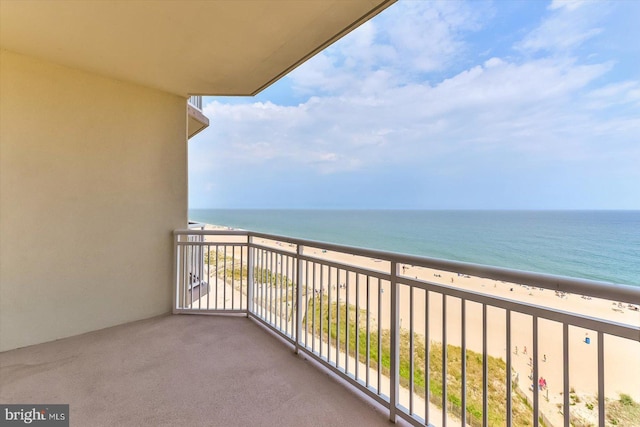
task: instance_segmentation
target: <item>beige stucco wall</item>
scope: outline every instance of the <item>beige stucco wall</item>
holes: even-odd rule
[[[158,91],[4,51],[0,62],[0,351],[47,341],[169,312],[171,307],[172,229],[185,227],[187,220],[187,160],[185,99]]]

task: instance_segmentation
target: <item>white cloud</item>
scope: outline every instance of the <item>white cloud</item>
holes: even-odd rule
[[[625,81],[610,84],[591,91],[586,95],[587,106],[592,109],[602,110],[603,109],[626,104],[640,108],[640,83],[636,81]]]
[[[443,70],[464,52],[463,32],[478,28],[481,14],[464,3],[456,2],[406,2],[399,3],[384,13],[376,23],[369,21],[338,44],[327,49],[291,73],[289,77],[295,90],[303,94],[318,93],[330,94],[359,92],[374,95],[390,87],[412,81],[417,74]]]
[[[550,14],[541,22],[539,26],[527,35],[517,46],[520,50],[531,52],[544,51],[565,53],[581,45],[585,42],[601,33],[602,29],[595,24],[604,12],[604,8],[602,3],[582,1],[555,1],[549,6]]]
[[[217,154],[228,160],[250,164],[304,164],[320,173],[331,173],[379,166],[385,164],[439,163],[453,151],[460,150],[470,153],[492,152],[496,155],[554,150],[556,155],[569,158],[575,155],[575,141],[590,140],[587,123],[593,119],[588,103],[583,103],[581,91],[610,68],[609,64],[577,65],[570,61],[544,59],[521,64],[515,64],[493,57],[483,65],[474,67],[432,86],[423,82],[387,88],[374,98],[357,94],[317,97],[297,106],[280,106],[269,103],[230,105],[215,102],[207,104],[205,111],[215,125],[209,132],[211,138],[224,142],[215,146]],[[624,88],[612,88],[589,96],[599,99],[606,94],[614,95]],[[618,123],[616,132],[628,132]]]
[[[573,49],[600,32],[591,2],[552,2],[548,17],[516,45],[516,54],[494,51],[492,57],[453,74],[447,67],[465,52],[464,32],[478,29],[478,14],[458,2],[397,4],[381,19],[369,23],[302,66],[288,78],[295,90],[312,96],[298,105],[286,106],[265,102],[232,105],[217,101],[206,104],[204,111],[213,124],[192,149],[198,152],[190,161],[190,169],[201,174],[210,169],[245,174],[253,167],[285,176],[291,171],[298,174],[323,175],[354,171],[405,170],[428,171],[432,175],[449,176],[464,175],[466,170],[484,164],[524,173],[535,173],[536,167],[552,163],[564,167],[572,163],[584,170],[605,160],[616,165],[616,170],[637,174],[635,161],[640,157],[640,82],[631,79],[609,83],[605,78],[616,63],[592,58],[583,62]]]
[[[551,10],[554,10],[564,8],[571,11],[575,10],[589,3],[589,0],[553,0],[548,8]]]

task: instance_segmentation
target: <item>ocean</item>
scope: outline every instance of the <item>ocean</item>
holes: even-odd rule
[[[193,209],[189,211],[190,220],[287,236],[423,256],[468,262],[622,284],[640,286],[640,211],[479,211],[457,210],[453,211],[389,210],[245,210]]]

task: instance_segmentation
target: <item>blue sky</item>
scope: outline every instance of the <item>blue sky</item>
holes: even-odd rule
[[[189,208],[546,209],[640,209],[640,2],[631,0],[603,1],[400,1],[302,65],[256,97],[205,97],[203,109],[212,125],[189,142]]]

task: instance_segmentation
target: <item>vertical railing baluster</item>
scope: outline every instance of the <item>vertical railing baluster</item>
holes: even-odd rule
[[[193,288],[191,279],[194,276],[190,275],[189,282],[187,286],[188,308],[193,309],[194,308],[193,303]],[[193,243],[189,244],[189,249],[187,254],[188,258],[187,262],[189,263],[189,272],[193,274],[193,264],[194,254]]]
[[[312,320],[312,342],[311,340],[312,346],[312,352],[315,352],[316,332],[316,328],[315,324],[316,318],[316,296],[321,294],[320,292],[316,292],[316,263],[312,261],[312,269],[313,291],[313,298],[312,303],[313,307]]]
[[[331,338],[330,334],[331,330],[331,307],[332,309],[331,302],[331,297],[332,293],[331,292],[332,288],[331,283],[331,266],[328,267],[328,272],[327,276],[328,280],[328,300],[327,304],[328,314],[327,337],[327,360],[330,364],[331,346]]]
[[[461,298],[461,415],[462,425],[464,425],[466,420],[466,385],[467,381],[466,364],[466,300]]]
[[[279,286],[278,274],[280,259],[280,254],[276,252],[273,253],[274,261],[273,273],[272,275],[274,284],[273,293],[274,291],[273,300],[273,323],[276,329],[281,329],[279,325],[279,316],[281,312],[278,310],[282,307],[279,307],[279,302],[281,305],[281,300],[278,295],[281,290]]]
[[[273,302],[274,300],[272,295],[276,292],[273,288],[274,270],[273,265],[273,261],[274,255],[273,251],[269,251],[269,270],[267,274],[268,285],[269,293],[268,297],[269,317],[269,324],[274,325],[273,313],[274,309]]]
[[[291,325],[291,331],[290,329],[289,312],[290,314],[289,305],[289,281],[291,281],[293,286],[293,281],[295,278],[293,271],[290,271],[289,258],[291,258],[287,255],[283,255],[282,260],[282,268],[285,273],[282,276],[281,280],[283,288],[284,298],[284,310],[285,332],[286,335],[290,335],[293,339],[294,330],[293,332],[293,325]],[[295,323],[295,319],[291,319],[291,323]],[[294,314],[291,312],[292,316]]]
[[[271,276],[271,252],[265,249],[264,254],[265,258],[264,263],[264,267],[263,275],[264,279],[263,283],[264,291],[264,303],[263,307],[264,313],[264,320],[270,323],[271,318],[270,317],[271,309],[270,304],[271,288],[270,284]]]
[[[192,251],[191,256],[191,260],[192,266],[191,270],[193,274],[194,279],[198,277],[198,273],[197,256],[198,246],[197,246],[192,243],[193,250]],[[193,285],[192,283],[191,300],[191,308],[195,310],[196,309],[196,305],[194,302],[194,296],[195,294],[193,289]]]
[[[206,284],[207,288],[207,310],[210,309],[210,282],[211,270],[210,272],[211,266],[211,245],[207,245],[207,258],[206,256],[207,262],[207,272],[206,276],[207,276]]]
[[[340,311],[341,313],[340,306],[340,269],[336,267],[336,329],[336,347],[335,366],[339,368],[340,350],[340,341],[339,343],[340,335]]]
[[[564,427],[570,427],[570,398],[569,361],[569,350],[568,323],[564,322],[563,325],[563,413]]]
[[[324,303],[324,265],[320,264],[320,315],[319,342],[319,346],[320,358],[323,354],[323,339],[324,339],[323,335],[324,313],[323,309]]]
[[[365,335],[366,342],[366,371],[365,375],[366,377],[365,382],[367,389],[370,385],[370,276],[366,275],[366,337]]]
[[[243,280],[242,282],[243,274],[243,270],[244,260],[243,255],[244,251],[242,245],[240,248],[240,292],[239,296],[240,300],[240,309],[243,309],[243,297],[242,299],[243,291]],[[247,257],[248,255],[248,246],[247,248]]]
[[[305,275],[304,284],[304,347],[309,349],[309,261],[304,261],[304,277]],[[312,291],[314,298],[315,298],[316,293]],[[313,347],[313,340],[311,344]],[[300,258],[300,256],[297,257]]]
[[[279,299],[279,314],[278,318],[280,323],[279,331],[285,332],[286,328],[286,322],[283,326],[283,321],[287,321],[285,316],[283,319],[284,310],[283,309],[283,304],[286,311],[286,304],[284,304],[287,301],[283,301],[285,292],[284,279],[286,273],[284,269],[285,265],[285,256],[278,253],[279,261],[276,265],[276,280],[278,280],[278,276],[280,284],[279,287],[280,296]]]
[[[190,243],[188,246],[187,257],[188,271],[190,274],[193,270],[193,260],[194,256],[193,251],[193,245]],[[193,310],[191,285],[191,281],[189,280],[186,285],[187,302],[186,307]],[[191,279],[192,275],[188,278]]]
[[[355,376],[356,380],[359,380],[359,359],[360,355],[359,348],[360,341],[359,340],[360,324],[359,320],[360,308],[360,292],[359,279],[360,275],[356,272],[356,299],[355,330],[355,348],[356,346],[355,355]]]
[[[350,336],[349,331],[350,322],[349,313],[349,272],[347,269],[345,272],[346,277],[345,280],[345,294],[346,292],[345,311],[346,315],[345,316],[345,373],[349,373],[349,340]]]
[[[390,262],[391,270],[390,291],[391,291],[390,342],[390,406],[389,417],[392,422],[396,423],[396,413],[398,404],[399,390],[399,300],[399,286],[397,281],[398,271],[398,264],[394,261]]]
[[[302,299],[301,284],[303,281],[303,269],[302,267],[303,245],[297,245],[296,258],[297,267],[296,300],[295,314],[296,322],[296,353],[299,353],[299,348],[301,340],[302,314]],[[308,297],[306,291],[304,296],[305,302],[305,318],[308,318],[307,310],[308,308]],[[305,334],[305,348],[306,346],[306,333]],[[307,285],[305,281],[305,288]],[[304,331],[306,332],[306,326]]]
[[[275,309],[276,311],[276,319],[275,317],[277,328],[281,331],[283,331],[282,322],[282,304],[283,292],[282,279],[283,275],[284,259],[282,255],[278,253],[275,253],[276,261],[275,267],[276,305]]]
[[[291,268],[291,274],[293,277],[290,289],[291,296],[290,311],[290,326],[292,333],[297,328],[295,318],[295,312],[300,308],[297,307],[297,303],[298,289],[302,298],[306,295],[306,292],[303,292],[302,287],[304,280],[299,280],[298,272],[298,268],[297,257],[290,256]],[[302,346],[302,327],[298,332],[300,339],[300,343]],[[299,321],[302,322],[302,316]],[[300,287],[298,288],[298,282]]]
[[[482,344],[483,352],[482,356],[483,364],[483,375],[482,373],[483,381],[483,426],[488,427],[488,360],[488,356],[487,339],[488,335],[487,326],[487,306],[483,302],[482,307],[482,323],[483,327]]]
[[[602,331],[598,331],[597,335],[598,345],[597,351],[598,355],[598,404],[599,408],[598,413],[599,419],[598,423],[599,427],[605,427],[605,403],[604,362],[604,335]]]
[[[538,375],[539,375],[537,355],[538,349],[538,318],[534,315],[532,319],[533,321],[533,352],[531,360],[533,367],[533,417],[534,415],[533,426],[538,427],[539,423],[539,392]]]
[[[409,343],[410,365],[409,390],[409,412],[412,416],[414,413],[414,392],[415,394],[414,386],[415,388],[414,381],[414,287],[410,285],[409,289],[410,293],[409,310]]]
[[[447,366],[447,329],[447,323],[446,319],[447,311],[447,298],[445,294],[442,294],[442,427],[446,427],[447,423],[447,375],[448,371]]]
[[[180,254],[181,258],[180,262],[181,268],[179,295],[180,302],[179,303],[181,309],[186,309],[186,292],[188,272],[188,259],[187,255],[188,251],[188,246],[184,245],[180,245]]]
[[[227,263],[227,245],[224,245],[224,251],[223,272],[223,309],[226,309],[226,283]]]
[[[505,314],[506,316],[506,347],[507,351],[506,358],[506,406],[506,419],[507,427],[511,427],[512,423],[512,373],[511,375],[512,367],[511,336],[511,310],[507,309]]]
[[[257,302],[256,310],[258,311],[258,315],[262,320],[264,317],[264,313],[263,309],[264,305],[263,282],[262,276],[263,274],[263,264],[264,256],[262,248],[256,248],[255,254],[257,257],[255,261],[256,268],[254,268],[254,276],[257,271],[257,288],[253,288],[255,289],[258,303]]]
[[[262,302],[261,307],[262,315],[262,319],[266,321],[268,320],[268,303],[269,289],[267,281],[268,269],[268,258],[269,256],[267,250],[263,249],[262,252],[261,277],[262,277],[261,284],[262,292],[261,290],[262,298],[261,296]]]
[[[215,273],[215,309],[218,309],[218,271],[219,265],[218,267],[219,253],[219,248],[218,244],[216,244],[216,248]]]
[[[305,260],[304,262],[305,274],[305,283],[304,306],[305,322],[304,333],[305,331],[304,338],[304,347],[309,348],[308,344],[309,330],[309,262]],[[315,292],[313,292],[314,298],[315,296]],[[300,258],[300,255],[297,256]]]
[[[204,263],[204,246],[202,245],[203,237],[205,236],[200,236],[199,240],[200,246],[198,246],[198,281],[197,285],[198,289],[198,309],[201,310],[203,301],[202,291],[203,275],[204,271],[203,267]]]
[[[252,237],[248,235],[247,242],[247,317],[251,312],[255,313],[256,309],[253,302],[254,296],[254,274],[255,252],[255,248],[250,246],[252,242]]]
[[[259,304],[258,309],[260,318],[264,319],[264,275],[264,249],[258,249],[258,276],[259,284],[258,282]]]
[[[273,264],[272,275],[271,275],[273,283],[273,300],[272,298],[273,324],[276,329],[280,329],[278,317],[279,313],[279,307],[278,305],[279,301],[278,294],[279,290],[278,283],[278,274],[279,256],[280,256],[277,252],[273,252]]]
[[[289,301],[289,281],[293,282],[294,276],[293,267],[293,263],[292,261],[291,272],[289,262],[290,257],[285,255],[286,265],[286,275],[283,279],[285,287],[285,319],[286,321],[285,326],[287,336],[289,333],[289,327],[290,323],[289,316],[289,306],[291,305],[291,314],[292,320],[295,320],[293,313],[293,305]],[[298,333],[298,331],[294,332],[292,324],[291,330],[291,334]],[[291,280],[288,278],[291,277]]]
[[[188,281],[187,277],[188,273],[188,261],[189,263],[188,257],[189,249],[188,245],[184,245],[182,250],[183,254],[183,260],[182,265],[184,266],[183,275],[182,273],[183,278],[181,282],[182,285],[181,290],[182,295],[181,308],[186,310],[187,306]]]
[[[235,249],[236,249],[235,245],[231,247],[232,251],[232,258],[231,279],[231,309],[235,309],[235,297],[234,299],[235,291]]]
[[[430,342],[429,319],[429,291],[425,288],[425,329],[425,364],[424,368],[425,374],[425,423],[429,425],[429,413],[430,391]]]
[[[382,392],[381,387],[382,357],[381,358],[382,351],[382,336],[381,332],[382,316],[382,295],[383,291],[382,286],[381,279],[378,278],[377,282],[378,284],[378,296],[377,300],[378,306],[377,331],[377,342],[378,346],[377,351],[377,388],[379,396]]]
[[[291,274],[291,280],[285,280],[285,284],[287,291],[287,302],[286,306],[287,312],[286,316],[287,318],[287,327],[289,327],[291,331],[291,335],[296,334],[300,337],[300,329],[297,329],[296,321],[295,308],[298,299],[296,290],[299,282],[302,286],[302,280],[297,280],[299,279],[296,267],[297,263],[291,256],[287,256],[287,274]],[[289,301],[289,294],[291,294],[291,301]],[[289,261],[291,261],[291,265],[289,265]],[[289,282],[291,282],[291,286],[289,286]]]
[[[266,321],[268,315],[266,310],[267,302],[266,303],[268,289],[266,286],[266,272],[267,254],[266,250],[262,249],[261,252],[261,257],[262,255],[261,262],[260,272],[261,280],[261,318]]]

